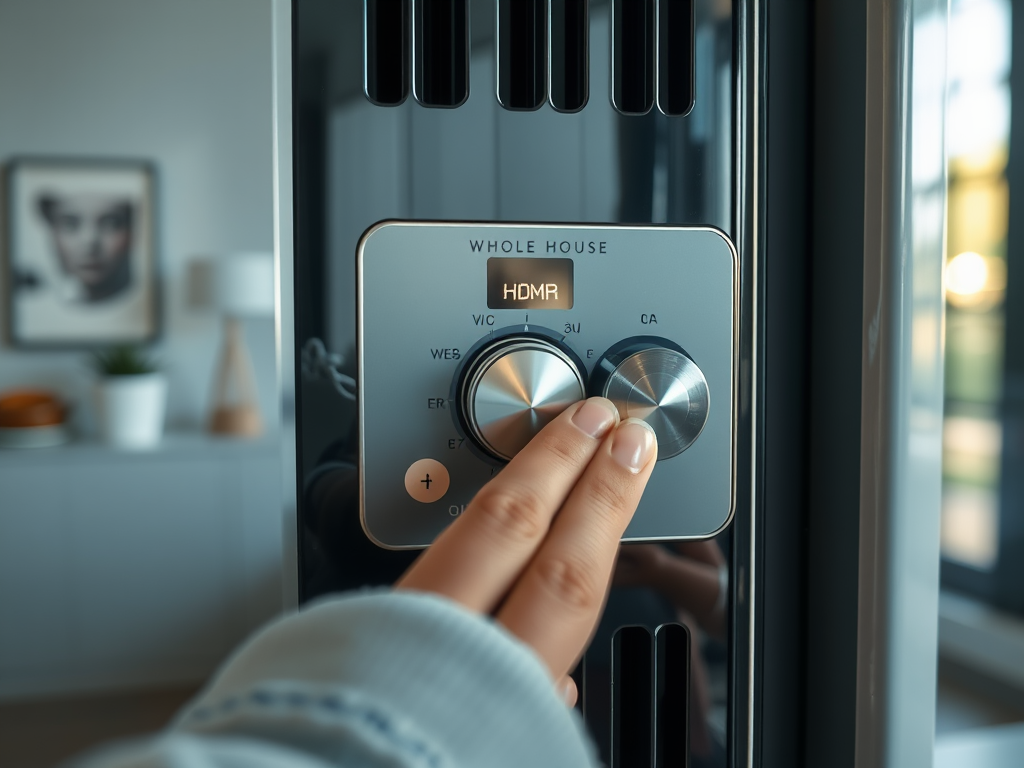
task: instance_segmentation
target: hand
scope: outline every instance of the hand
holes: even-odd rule
[[[463,514],[448,527],[395,585],[399,588],[432,592],[449,597],[471,610],[496,617],[509,631],[534,648],[555,680],[562,680],[579,659],[594,630],[604,604],[620,538],[632,516],[656,462],[657,447],[653,429],[632,418],[620,424],[614,404],[602,397],[573,405],[549,423],[494,479],[481,489]],[[573,698],[574,689],[566,692],[566,699]]]

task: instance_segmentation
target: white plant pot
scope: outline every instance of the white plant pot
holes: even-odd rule
[[[167,384],[162,373],[114,376],[101,379],[97,386],[97,404],[99,428],[103,440],[114,447],[137,449],[150,448],[160,443],[163,430]]]

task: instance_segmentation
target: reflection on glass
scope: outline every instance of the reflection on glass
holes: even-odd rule
[[[998,413],[1002,394],[1008,198],[1006,174],[1010,111],[1009,75],[1010,61],[1010,3],[1006,0],[953,0],[949,30],[949,96],[948,107],[949,193],[947,262],[945,274],[947,305],[946,364],[946,411],[943,442],[942,556],[981,569],[992,569],[997,559],[1000,468],[1002,430]]]
[[[720,539],[666,544],[629,544],[621,547],[613,580],[613,599],[620,600],[626,595],[635,612],[645,600],[654,600],[666,612],[663,621],[675,621],[687,627],[692,638],[689,676],[690,698],[687,721],[677,727],[689,729],[691,764],[704,766],[721,765],[725,754],[726,714],[724,644],[727,628],[727,605],[728,571],[722,547],[729,542]],[[613,605],[612,610],[624,610]]]

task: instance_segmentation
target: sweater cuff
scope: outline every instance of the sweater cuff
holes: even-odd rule
[[[287,702],[343,702],[347,713],[362,718],[354,730],[374,742],[373,750],[396,748],[431,764],[461,766],[590,766],[598,763],[580,718],[561,701],[544,666],[534,652],[499,625],[437,595],[395,590],[369,590],[314,602],[300,612],[273,622],[254,636],[229,659],[198,698],[180,716],[175,727],[185,731],[226,734],[252,732],[237,715],[219,717],[227,702],[246,702],[265,705],[259,718],[263,733],[289,732],[283,721],[294,723],[297,713]],[[328,728],[309,740],[324,757],[339,755],[331,746]],[[304,728],[315,727],[316,718],[306,718]]]

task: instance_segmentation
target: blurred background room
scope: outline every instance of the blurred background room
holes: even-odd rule
[[[273,294],[271,19],[269,0],[0,0],[0,162],[3,166],[0,291],[3,340],[0,346],[0,766],[48,766],[99,741],[158,728],[242,638],[281,609],[281,497]]]
[[[48,766],[102,741],[162,726],[242,638],[281,610],[283,541],[273,295],[271,0],[0,0],[0,247],[4,255],[0,284],[0,766]],[[1024,19],[1011,18],[1011,0],[951,0],[948,85],[948,225],[944,466],[937,742],[953,766],[958,749],[1024,718],[1024,196],[1010,193],[1024,185],[1024,122],[1012,120],[1014,104],[1024,104],[1024,78],[1012,79],[1013,64],[1024,56]]]

